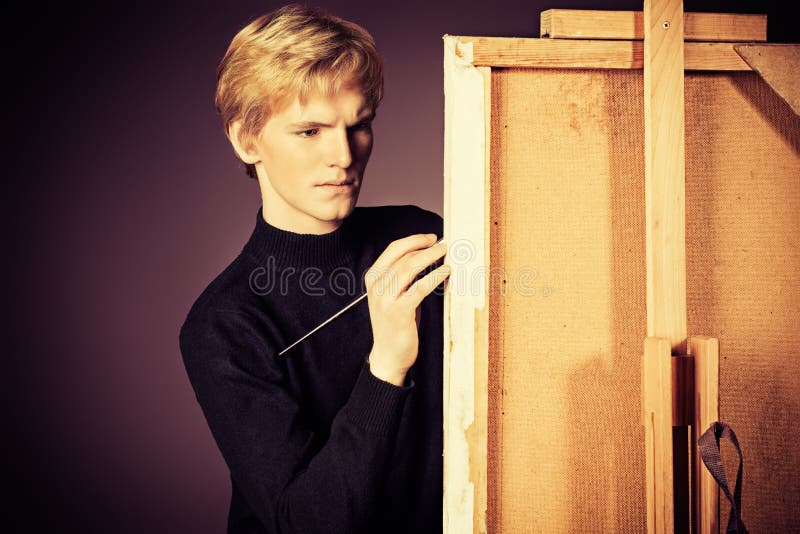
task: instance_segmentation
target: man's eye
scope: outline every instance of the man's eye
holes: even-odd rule
[[[297,133],[302,137],[312,137],[316,135],[317,134],[319,130],[317,129],[307,129]]]
[[[369,121],[362,121],[350,127],[350,130],[353,131],[368,130],[371,126],[371,122]]]

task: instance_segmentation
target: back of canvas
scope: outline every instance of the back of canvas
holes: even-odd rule
[[[488,525],[490,532],[630,532],[645,530],[644,435],[640,420],[641,351],[646,332],[643,78],[641,71],[619,70],[492,69],[490,246],[491,250],[488,410]],[[720,338],[720,418],[736,430],[745,455],[744,520],[752,531],[787,531],[793,528],[790,511],[800,509],[800,458],[788,443],[792,414],[800,413],[800,152],[800,119],[753,73],[710,74],[686,72],[687,316],[689,334]],[[730,450],[723,451],[731,471],[736,465]],[[728,518],[724,498],[719,517]]]

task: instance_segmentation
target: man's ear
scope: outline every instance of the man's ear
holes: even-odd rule
[[[246,164],[254,164],[259,162],[260,160],[258,153],[254,149],[251,143],[245,143],[242,138],[241,133],[241,121],[235,121],[231,124],[228,136],[231,143],[238,157]]]

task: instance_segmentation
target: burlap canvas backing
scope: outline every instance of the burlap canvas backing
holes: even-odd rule
[[[640,70],[492,69],[490,351],[488,391],[488,525],[491,532],[638,532],[645,527],[644,436],[640,420],[641,351],[646,332],[643,78]],[[800,120],[754,73],[711,74],[686,73],[687,314],[689,335],[706,335],[720,338],[721,418],[736,430],[745,455],[744,519],[751,531],[791,531],[800,502],[800,457],[786,440],[800,407]],[[729,451],[724,451],[732,472],[736,465]]]

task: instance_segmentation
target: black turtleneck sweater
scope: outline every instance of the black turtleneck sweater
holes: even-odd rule
[[[414,206],[357,207],[336,231],[321,235],[291,233],[266,223],[259,207],[254,231],[237,258],[214,279],[193,304],[180,331],[180,346],[186,370],[213,436],[229,468],[233,487],[227,529],[234,533],[278,532],[285,533],[442,532],[442,285],[422,301],[418,356],[401,388],[372,376],[367,359],[373,343],[367,298],[285,354],[277,354],[365,291],[364,274],[391,241],[416,233],[443,233],[441,216]]]

